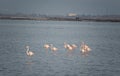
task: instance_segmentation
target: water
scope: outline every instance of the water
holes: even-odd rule
[[[61,22],[55,21],[22,21],[0,20],[0,76],[119,76],[120,74],[120,44],[120,23],[99,22],[75,22],[59,21]],[[89,55],[82,55],[79,49],[80,43],[82,41],[83,41],[89,45],[91,47],[92,51],[87,54]],[[73,52],[69,53],[64,49],[63,44],[64,42],[77,44],[75,45],[79,46]],[[46,43],[50,43],[56,46],[59,50],[58,50],[56,55],[53,54],[49,49],[47,53],[46,50],[42,46]],[[32,57],[28,57],[25,52],[26,52],[25,45],[29,45],[31,50],[36,54]]]

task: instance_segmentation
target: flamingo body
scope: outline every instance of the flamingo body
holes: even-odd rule
[[[50,49],[50,45],[48,44],[44,44],[44,48],[48,49],[49,47]]]

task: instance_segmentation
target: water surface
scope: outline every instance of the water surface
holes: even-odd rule
[[[118,76],[120,73],[120,43],[120,23],[100,22],[82,22],[54,21],[24,21],[14,20],[16,21],[8,20],[0,20],[0,76]],[[81,54],[79,47],[81,42],[82,41],[83,41],[89,45],[91,47],[92,51],[86,56]],[[79,46],[73,52],[69,53],[64,49],[63,44],[64,42],[77,44],[75,45]],[[57,47],[60,50],[58,50],[56,55],[54,55],[51,51],[51,50],[46,51],[42,46],[46,43],[50,43]],[[32,57],[28,57],[25,52],[26,52],[25,45],[29,45],[31,50],[36,54]]]

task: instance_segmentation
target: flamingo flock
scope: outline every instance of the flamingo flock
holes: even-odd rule
[[[83,42],[80,44],[80,48],[79,48],[83,55],[84,54],[85,54],[89,52],[90,50],[91,52],[91,49],[88,45]],[[75,44],[69,44],[65,42],[64,43],[64,48],[68,51],[70,52],[76,49],[77,48],[79,47]],[[59,50],[59,49],[52,44],[49,44],[47,43],[42,46],[47,50],[49,49],[53,52],[55,52]],[[26,55],[29,56],[33,56],[34,54],[34,52],[30,50],[30,46],[26,46]]]

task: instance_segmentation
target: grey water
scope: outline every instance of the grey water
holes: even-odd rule
[[[120,23],[102,22],[80,22],[74,21],[76,22],[68,21],[38,21],[8,20],[0,20],[0,76],[119,76],[120,74]],[[80,50],[80,45],[83,40],[92,50],[86,55],[83,55]],[[75,43],[78,47],[70,53],[65,49],[63,43],[66,42],[71,44]],[[59,49],[58,50],[55,55],[50,49],[47,50],[42,46],[47,43],[52,44]],[[30,50],[34,52],[35,53],[34,55],[30,57],[26,55],[26,50],[25,46],[28,46],[26,45],[30,46]]]

